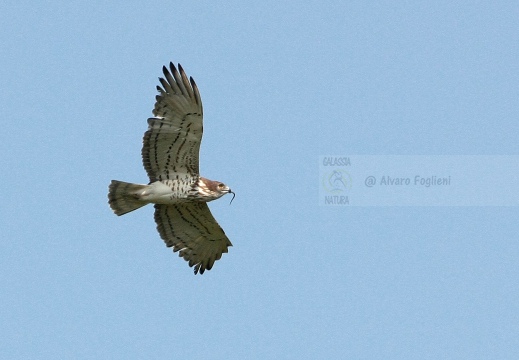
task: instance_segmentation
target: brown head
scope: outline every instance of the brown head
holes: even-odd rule
[[[235,195],[228,186],[218,181],[215,181],[200,177],[197,185],[198,189],[198,196],[201,200],[206,202],[218,199],[219,198],[228,193],[233,193],[233,200]]]

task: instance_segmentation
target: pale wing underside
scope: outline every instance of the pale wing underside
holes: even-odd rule
[[[218,224],[212,215],[206,202],[194,202],[192,203],[182,203],[174,205],[155,205],[155,219],[158,231],[168,247],[173,247],[174,252],[179,251],[179,255],[185,259],[194,270],[196,275],[199,271],[202,275],[205,270],[210,270],[216,260],[220,259],[223,253],[228,253],[228,247],[232,245],[222,229]]]
[[[193,79],[189,79],[179,64],[179,72],[171,62],[169,71],[165,66],[163,70],[165,79],[160,78],[161,86],[156,86],[159,93],[156,97],[156,101],[153,113],[156,117],[148,119],[148,129],[144,134],[142,153],[143,163],[151,182],[168,179],[174,179],[180,174],[187,174],[193,176],[199,176],[199,152],[203,131],[203,112],[201,98],[197,87]]]

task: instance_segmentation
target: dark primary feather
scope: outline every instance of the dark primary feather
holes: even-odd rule
[[[203,130],[203,111],[201,98],[196,84],[192,78],[189,79],[179,64],[179,72],[171,62],[170,69],[163,67],[164,77],[159,79],[162,87],[158,86],[159,95],[156,96],[156,101],[153,113],[156,117],[148,119],[148,129],[144,135],[142,153],[143,163],[151,182],[174,178],[179,174],[188,174],[194,177],[199,176],[199,153]]]
[[[174,252],[179,252],[179,256],[184,258],[194,270],[195,274],[199,273],[203,274],[205,270],[210,270],[216,260],[220,259],[223,253],[228,253],[228,247],[233,245],[232,244],[214,218],[205,202],[195,202],[191,203],[184,203],[172,205],[155,204],[155,220],[157,224],[157,228],[160,235],[168,247],[173,247]]]

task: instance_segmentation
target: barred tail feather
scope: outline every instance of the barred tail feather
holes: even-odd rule
[[[112,180],[109,186],[108,201],[109,205],[116,215],[120,216],[137,209],[149,203],[140,199],[139,192],[142,192],[148,185],[135,184],[114,180]]]

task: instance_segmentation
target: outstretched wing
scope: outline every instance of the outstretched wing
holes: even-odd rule
[[[156,86],[159,93],[156,97],[156,101],[153,113],[155,117],[148,119],[148,129],[144,135],[142,153],[143,163],[151,182],[176,178],[180,175],[188,175],[195,177],[199,175],[199,152],[203,129],[203,112],[201,98],[197,87],[193,79],[189,79],[180,65],[178,65],[179,72],[171,62],[169,70],[163,66],[164,78],[159,78],[162,87]]]
[[[158,231],[168,247],[173,247],[174,252],[179,251],[179,256],[189,262],[189,266],[193,267],[196,275],[199,271],[202,275],[205,270],[210,270],[216,260],[221,259],[222,253],[228,253],[228,247],[232,245],[222,229],[218,224],[212,215],[206,202],[194,202],[190,203],[181,203],[173,205],[169,205],[155,204],[155,219]]]

